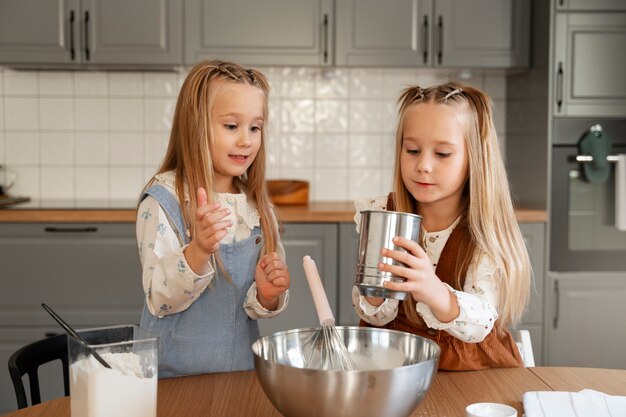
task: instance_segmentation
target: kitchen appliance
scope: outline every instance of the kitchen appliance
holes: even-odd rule
[[[408,416],[419,404],[426,394],[437,371],[440,349],[435,342],[409,333],[385,329],[348,326],[338,326],[337,330],[357,363],[357,370],[338,371],[304,368],[306,346],[312,335],[320,330],[316,328],[306,328],[283,331],[259,339],[252,345],[256,373],[260,383],[269,400],[285,416],[309,417],[343,415],[366,417],[393,416]]]
[[[619,154],[626,154],[626,119],[580,118],[554,118],[553,125],[552,167],[551,177],[550,244],[550,270],[562,272],[569,271],[626,271],[626,231],[617,230],[616,224],[615,195],[616,197],[615,163]],[[597,129],[612,139],[611,153],[607,156],[611,171],[607,181],[601,184],[595,184],[585,180],[583,165],[594,162],[592,156],[579,153],[579,140]]]
[[[389,298],[401,300],[406,299],[407,293],[387,289],[383,285],[384,281],[402,282],[406,280],[387,271],[381,271],[377,268],[379,263],[403,266],[405,265],[392,259],[381,255],[382,248],[404,251],[404,249],[394,245],[393,239],[398,236],[418,242],[420,230],[421,216],[414,214],[390,211],[365,210],[361,212],[361,217],[357,264],[355,280],[355,284],[358,288],[361,295],[367,296]]]

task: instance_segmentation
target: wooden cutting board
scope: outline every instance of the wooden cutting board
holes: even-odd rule
[[[18,196],[15,197],[4,194],[0,194],[0,208],[5,207],[11,206],[19,203],[26,202],[30,201],[30,197]]]

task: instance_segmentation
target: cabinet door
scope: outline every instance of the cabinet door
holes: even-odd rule
[[[185,63],[191,65],[203,59],[213,59],[232,60],[248,65],[332,65],[333,47],[333,0],[231,0],[227,2],[219,0],[185,0]]]
[[[418,66],[429,65],[432,61],[432,0],[394,0],[392,6],[387,2],[376,0],[337,0],[336,5],[337,15],[336,52],[336,65],[367,65],[388,67],[403,66]]]
[[[626,72],[626,59],[624,59],[624,45],[626,45],[626,12],[613,13],[557,13],[555,19],[554,40],[554,60],[553,75],[554,79],[553,102],[554,116],[589,116],[622,117],[626,114],[626,84],[623,79]]]
[[[356,268],[358,257],[358,252],[359,236],[354,223],[341,223],[339,226],[339,272],[338,276],[339,286],[338,302],[339,306],[338,323],[342,325],[358,325],[360,319],[355,310],[352,304],[352,289],[354,285],[356,274]]]
[[[258,320],[262,336],[268,335],[278,331],[308,327],[319,327],[320,324],[307,280],[302,265],[303,257],[309,255],[315,262],[333,313],[337,315],[337,224],[304,224],[292,223],[286,224],[282,240],[286,253],[286,260],[290,273],[291,280],[289,304],[287,310],[275,318]]]
[[[523,323],[543,323],[544,264],[545,230],[544,223],[522,223],[520,228],[529,253],[534,280],[534,284],[531,290],[531,294],[529,304],[521,322]],[[524,328],[524,324],[519,327]]]
[[[0,326],[37,326],[54,322],[41,307],[42,302],[47,303],[70,323],[77,327],[138,323],[143,305],[143,292],[141,282],[141,270],[134,228],[134,224],[0,224],[0,263],[2,267],[2,290],[0,294]]]
[[[0,367],[0,412],[0,416],[17,409],[17,403],[14,388],[7,367],[8,360],[13,353],[25,345],[49,336],[63,333],[62,329],[55,323],[49,327],[43,326],[31,327],[0,327],[0,362],[4,366]],[[40,393],[42,402],[65,396],[63,386],[63,370],[61,361],[57,360],[44,365],[39,368]],[[30,405],[30,393],[28,389],[28,377],[23,377],[27,398]]]
[[[78,0],[58,0],[50,1],[28,0],[0,2],[0,63],[16,64],[49,63],[76,63],[80,61],[78,54],[79,7]]]
[[[180,65],[182,61],[182,0],[82,0],[81,23],[81,49],[83,63],[106,64],[149,64]]]
[[[435,0],[435,10],[433,26],[434,34],[434,62],[435,66],[460,67],[494,67],[499,68],[528,66],[530,35],[530,5],[528,0]]]
[[[548,295],[546,299],[548,316],[551,320],[545,322],[546,346],[546,366],[575,366],[626,369],[626,326],[624,302],[626,298],[626,273],[582,273],[550,273],[547,287]]]

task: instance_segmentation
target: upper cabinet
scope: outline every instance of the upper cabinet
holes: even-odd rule
[[[249,0],[185,0],[185,64],[191,65],[203,59],[213,59],[232,60],[248,65],[308,65],[323,66],[332,64],[333,48],[333,29],[334,25],[333,0],[265,0],[261,1]]]
[[[495,68],[522,67],[528,66],[530,34],[530,6],[527,0],[395,0],[392,6],[387,2],[376,0],[336,0],[336,65],[383,66],[490,67]]]
[[[552,92],[553,102],[553,115],[558,116],[588,116],[623,117],[626,112],[626,84],[623,79],[626,72],[626,60],[624,56],[624,45],[626,45],[626,12],[602,13],[604,12],[570,13],[555,13],[553,57],[553,88]]]
[[[0,2],[0,63],[14,65],[96,65],[173,66],[182,64],[182,0],[58,0],[54,1],[22,0],[18,2]]]

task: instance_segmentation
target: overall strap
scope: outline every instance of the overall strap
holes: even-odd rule
[[[155,198],[159,202],[170,222],[173,225],[181,243],[185,245],[189,243],[189,239],[186,232],[187,230],[179,203],[175,196],[167,190],[163,185],[155,184],[148,188],[142,195],[141,200],[142,200],[149,195]]]

